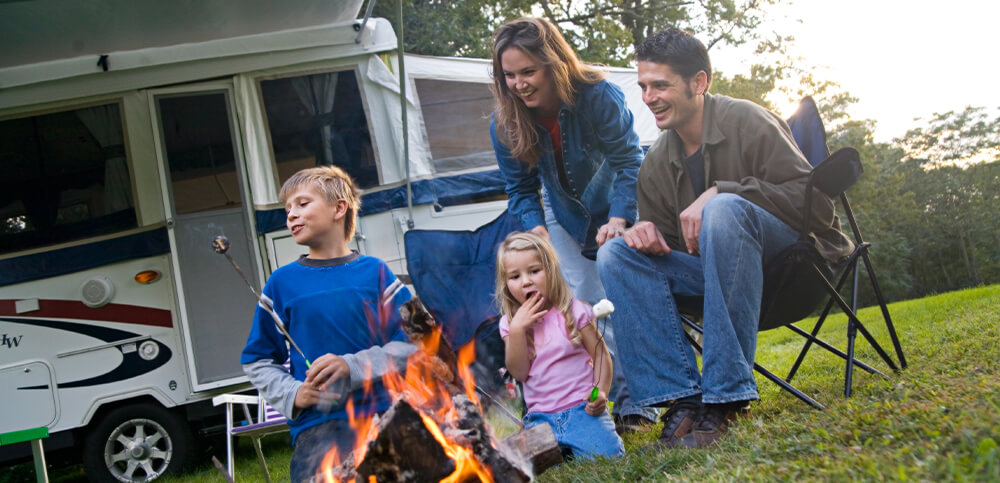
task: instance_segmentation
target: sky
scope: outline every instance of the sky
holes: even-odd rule
[[[991,119],[1000,115],[1000,26],[1000,3],[993,0],[793,0],[769,9],[768,28],[783,35],[792,35],[796,39],[790,53],[802,57],[816,78],[834,81],[859,100],[851,113],[853,117],[876,120],[875,140],[885,142],[900,137],[909,129],[925,125],[913,118],[929,118],[935,113],[963,110],[968,105],[989,107]],[[748,53],[730,48],[711,52],[714,68],[728,74],[746,72],[753,59]],[[795,108],[778,105],[779,114],[788,118]]]

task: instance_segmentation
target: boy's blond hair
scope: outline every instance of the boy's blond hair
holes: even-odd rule
[[[551,244],[543,238],[531,232],[513,232],[498,246],[496,264],[496,289],[495,298],[502,314],[511,321],[521,304],[514,298],[507,285],[507,275],[504,265],[504,259],[508,253],[515,251],[529,251],[537,253],[546,277],[545,296],[555,309],[561,312],[566,322],[566,331],[571,344],[580,345],[582,336],[577,326],[572,310],[573,294],[568,284],[562,276],[557,256]],[[527,331],[529,360],[535,359],[533,331]]]
[[[286,180],[279,191],[279,198],[282,203],[286,202],[288,197],[305,184],[311,184],[320,192],[328,203],[334,204],[341,200],[345,201],[348,206],[346,215],[344,219],[344,230],[345,240],[350,241],[353,237],[355,232],[357,215],[360,210],[361,203],[359,191],[351,177],[340,167],[329,165],[303,169],[299,171]]]

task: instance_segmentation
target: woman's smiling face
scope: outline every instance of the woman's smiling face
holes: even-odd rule
[[[560,104],[552,77],[547,67],[536,59],[518,48],[510,46],[501,55],[501,64],[507,87],[530,108],[538,110],[541,115],[548,116],[553,116],[557,113]]]

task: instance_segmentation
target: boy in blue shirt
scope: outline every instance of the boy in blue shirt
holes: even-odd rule
[[[381,260],[350,250],[347,244],[354,234],[361,199],[353,182],[342,169],[334,166],[322,166],[299,171],[284,183],[279,194],[287,213],[286,224],[296,242],[309,248],[308,254],[274,271],[262,291],[273,301],[273,308],[312,366],[296,351],[289,351],[285,340],[266,311],[258,306],[241,360],[244,370],[251,382],[271,405],[288,418],[294,449],[290,467],[290,479],[294,482],[308,480],[316,474],[324,455],[335,446],[342,457],[353,450],[356,436],[348,424],[345,403],[353,399],[355,417],[386,411],[391,402],[381,383],[381,375],[392,369],[404,370],[406,358],[415,350],[401,329],[398,308],[412,297],[409,292]],[[371,380],[372,390],[366,394],[361,386]],[[290,359],[291,374],[281,365]]]

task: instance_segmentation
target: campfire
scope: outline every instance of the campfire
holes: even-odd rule
[[[403,329],[418,349],[409,359],[404,372],[393,371],[383,376],[382,381],[393,401],[391,408],[383,414],[372,417],[356,417],[352,403],[349,399],[346,407],[351,427],[357,432],[357,440],[351,454],[339,455],[335,448],[326,454],[316,480],[325,483],[354,481],[359,482],[430,481],[455,482],[527,482],[535,475],[563,460],[551,429],[546,425],[537,426],[501,440],[495,438],[485,419],[470,366],[475,358],[474,342],[470,342],[455,353],[441,333],[440,327],[416,297],[403,307]],[[364,390],[372,390],[370,383]]]

